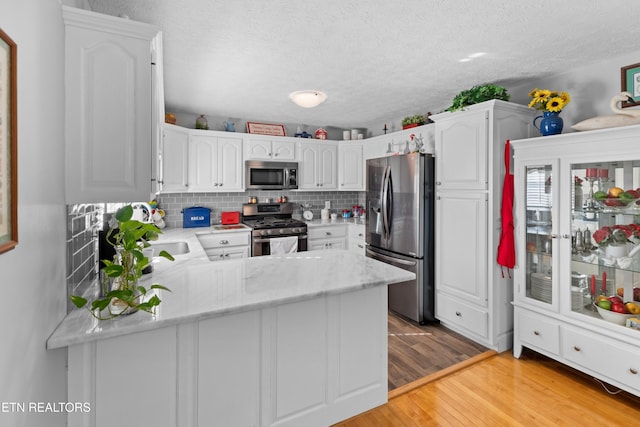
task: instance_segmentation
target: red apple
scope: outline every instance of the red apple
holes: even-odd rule
[[[640,198],[640,192],[637,190],[628,190],[625,192],[629,194],[634,197],[633,198],[637,199]]]
[[[616,295],[613,296],[611,296],[607,299],[613,304],[618,303],[623,303],[623,299]]]
[[[640,288],[636,287],[634,287],[633,290],[633,299],[637,301],[640,301]]]
[[[626,312],[626,308],[623,303],[622,303],[614,302],[616,303],[612,303],[611,310],[612,311],[618,313],[625,314]]]

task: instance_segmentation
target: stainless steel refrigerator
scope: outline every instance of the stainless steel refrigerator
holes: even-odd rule
[[[385,157],[367,160],[366,169],[367,182],[366,191],[366,203],[367,211],[366,228],[367,256],[416,273],[417,279],[389,285],[388,291],[389,309],[420,324],[435,321],[434,294],[434,163],[433,155],[413,153],[405,155]]]

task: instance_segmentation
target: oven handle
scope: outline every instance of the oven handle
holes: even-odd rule
[[[266,243],[270,241],[271,239],[271,238],[268,238],[264,239],[254,239],[253,242],[256,243]],[[308,236],[306,235],[298,235],[298,240],[307,240]],[[272,238],[284,237],[289,237],[287,236],[273,236]]]

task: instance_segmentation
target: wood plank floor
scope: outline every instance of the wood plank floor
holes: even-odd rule
[[[592,378],[552,360],[526,349],[520,359],[515,359],[510,352],[500,353],[458,370],[451,369],[451,373],[445,376],[437,376],[419,387],[390,399],[388,403],[338,424],[334,427],[357,427],[400,426],[404,427],[443,426],[605,426],[624,426],[637,425],[640,418],[640,398],[624,392],[611,394]],[[611,391],[616,389],[609,385]]]
[[[389,376],[388,387],[393,390],[417,380],[483,353],[488,349],[438,324],[429,324],[422,326],[404,319],[390,312],[388,319]]]

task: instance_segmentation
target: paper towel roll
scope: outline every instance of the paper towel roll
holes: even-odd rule
[[[330,215],[330,213],[328,209],[322,209],[321,212],[321,219],[329,219]]]

